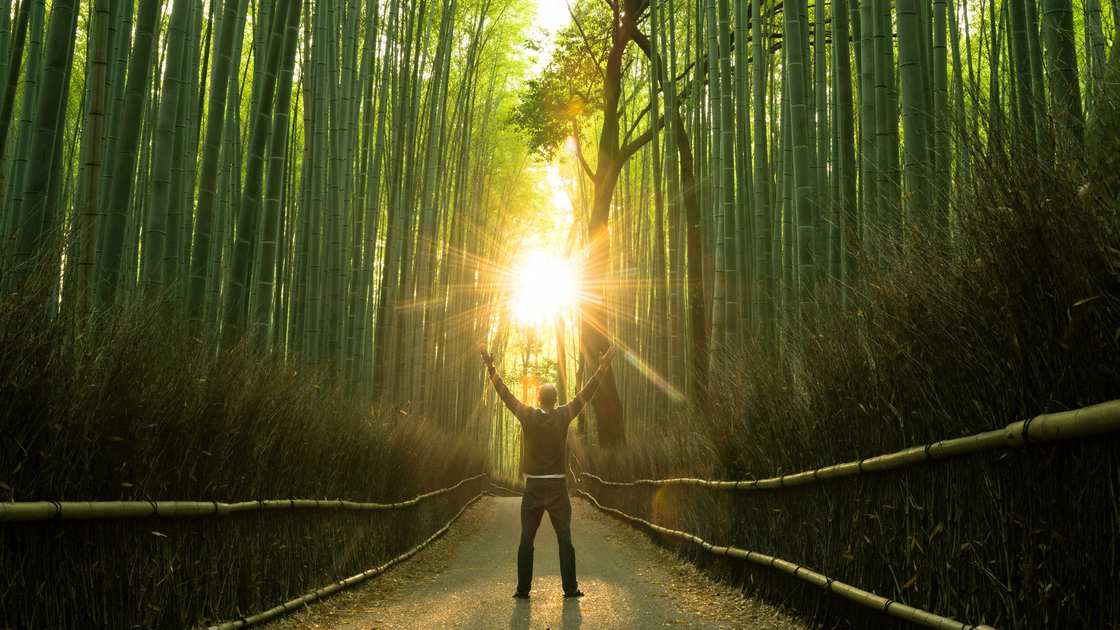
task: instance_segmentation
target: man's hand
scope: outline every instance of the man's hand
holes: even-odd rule
[[[491,354],[487,352],[486,346],[484,342],[480,344],[480,353],[483,360],[485,364],[488,369],[493,367],[493,358]]]
[[[612,346],[600,356],[599,372],[605,373],[609,368],[616,352],[616,348]]]

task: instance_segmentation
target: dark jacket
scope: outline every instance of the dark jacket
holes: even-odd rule
[[[599,385],[600,380],[597,372],[571,402],[563,406],[547,411],[524,404],[511,393],[494,368],[490,368],[490,377],[500,398],[521,424],[524,436],[524,456],[522,470],[524,474],[533,476],[548,475],[564,475],[566,468],[566,439],[569,425],[593,397]]]

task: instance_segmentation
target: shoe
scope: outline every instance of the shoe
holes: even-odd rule
[[[584,593],[578,589],[573,592],[569,593],[564,593],[564,598],[574,598],[583,597]]]
[[[515,592],[512,597],[514,598],[523,599],[529,599],[530,595],[526,593]]]

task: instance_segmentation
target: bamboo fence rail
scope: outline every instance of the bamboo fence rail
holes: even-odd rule
[[[629,482],[607,481],[591,473],[580,473],[605,485],[620,486],[650,485],[655,486],[688,485],[728,490],[760,490],[777,489],[915,465],[933,460],[1009,447],[1021,447],[1029,443],[1045,443],[1100,435],[1120,430],[1120,400],[1114,400],[1079,409],[1037,416],[1010,424],[1002,429],[910,448],[897,452],[778,477],[759,480],[727,481],[715,481],[692,478],[676,478],[660,480],[637,480]]]
[[[339,500],[276,500],[248,501],[235,503],[164,501],[63,502],[20,502],[0,503],[0,521],[40,521],[60,517],[67,520],[74,519],[185,516],[227,515],[246,511],[285,509],[338,509],[364,511],[402,508],[415,505],[422,501],[454,490],[486,475],[479,475],[462,480],[456,485],[418,496],[408,501],[387,504],[354,502]]]
[[[502,486],[495,484],[491,481],[488,481],[489,485],[500,490],[513,494],[521,496],[523,492],[510,488]]]
[[[439,530],[430,537],[405,553],[377,567],[311,592],[253,616],[210,626],[207,630],[230,630],[252,626],[269,620],[295,610],[300,607],[342,590],[356,585],[372,577],[376,577],[395,565],[410,558],[448,531],[450,527],[465,511],[468,507],[484,496],[480,493],[469,501]],[[475,477],[464,481],[469,481],[479,478]]]
[[[662,527],[614,509],[602,506],[593,496],[581,490],[575,490],[590,501],[599,509],[619,516],[631,522],[640,524],[660,534],[686,540],[701,547],[710,553],[749,561],[781,570],[814,585],[868,607],[920,625],[941,630],[995,630],[989,626],[966,624],[894,601],[830,578],[798,564],[763,554],[729,546],[722,547],[716,546],[694,535]]]

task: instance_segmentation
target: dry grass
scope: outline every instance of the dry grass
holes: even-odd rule
[[[433,423],[400,414],[334,388],[317,372],[308,372],[277,357],[260,360],[243,346],[216,355],[155,307],[129,306],[103,313],[93,325],[81,332],[65,312],[50,319],[48,291],[11,293],[0,304],[0,495],[7,501],[178,500],[231,502],[258,499],[309,498],[388,503],[449,486],[488,467],[483,449],[445,436]],[[470,483],[459,490],[408,509],[376,512],[284,511],[215,518],[138,519],[4,524],[0,527],[1,617],[18,627],[144,626],[179,627],[207,619],[227,620],[267,608],[312,589],[380,564],[427,538],[482,488]]]

